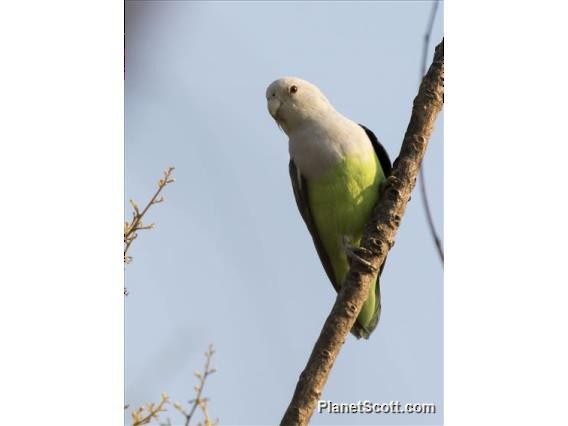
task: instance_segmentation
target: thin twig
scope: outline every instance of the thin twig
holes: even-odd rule
[[[142,219],[150,207],[165,200],[162,196],[159,200],[158,197],[163,189],[170,183],[174,182],[174,178],[171,178],[171,174],[175,168],[170,166],[164,173],[164,178],[159,180],[158,184],[158,188],[150,200],[141,212],[140,212],[137,204],[131,199],[130,203],[134,209],[132,222],[125,222],[124,237],[124,255],[125,263],[128,263],[130,258],[127,255],[128,250],[133,241],[137,236],[136,232],[139,230],[150,229],[154,228],[154,224],[147,225],[143,225]]]
[[[189,404],[192,404],[191,408],[188,413],[179,403],[174,403],[174,408],[178,410],[185,418],[184,426],[189,426],[191,420],[197,408],[200,408],[204,415],[204,421],[206,426],[210,426],[216,424],[216,422],[212,422],[209,417],[207,406],[208,398],[202,398],[203,389],[208,376],[216,372],[216,369],[211,368],[211,363],[212,357],[215,352],[213,345],[210,344],[207,352],[204,354],[206,359],[203,372],[197,371],[193,374],[198,378],[199,382],[194,388],[196,392],[195,398],[189,401]]]
[[[420,77],[420,81],[423,78],[427,70],[427,60],[428,48],[433,27],[439,4],[439,1],[435,1],[432,6],[431,14],[429,20],[427,30],[424,36],[423,52],[422,57],[422,68]]]
[[[148,424],[152,419],[158,418],[160,412],[166,411],[164,407],[169,401],[169,397],[166,393],[162,394],[160,403],[156,405],[157,404],[151,403],[146,405],[146,407],[142,406],[132,412],[132,426],[140,426]],[[144,414],[146,410],[147,414],[145,416]]]
[[[438,254],[443,266],[444,264],[444,253],[442,243],[435,229],[434,225],[431,211],[429,206],[429,202],[427,197],[425,180],[424,175],[424,167],[422,164],[420,171],[420,187],[422,196],[423,204],[426,214],[431,234],[437,249]]]
[[[423,205],[426,215],[431,235],[437,248],[438,254],[443,266],[444,264],[444,254],[441,240],[435,228],[431,211],[427,195],[424,170],[424,166],[422,163],[420,170],[420,187]],[[422,59],[422,67],[420,77],[421,81],[426,72],[428,48],[433,27],[439,4],[436,0],[433,4],[427,30],[424,36]]]
[[[201,397],[207,377],[211,374],[215,372],[215,370],[210,368],[211,359],[214,352],[213,346],[211,344],[205,354],[206,359],[204,368],[202,373],[196,371],[195,375],[199,380],[199,384],[195,387],[196,393],[196,397],[192,400],[189,401],[189,403],[194,403],[189,413],[186,418],[186,422],[185,425],[188,426],[193,415],[197,407],[203,402]]]
[[[130,203],[133,209],[131,222],[125,221],[124,226],[124,263],[127,264],[132,260],[132,257],[128,256],[128,251],[132,243],[137,237],[137,231],[144,230],[153,229],[156,224],[144,225],[142,220],[144,216],[150,208],[152,206],[164,201],[164,197],[162,195],[158,200],[158,197],[164,188],[169,184],[175,181],[171,176],[172,173],[175,168],[170,166],[164,173],[164,177],[158,181],[158,188],[152,197],[141,212],[136,202],[130,199]],[[125,286],[124,291],[124,296],[128,295],[128,291]]]
[[[371,283],[375,281],[377,273],[394,243],[394,239],[416,181],[419,169],[431,135],[436,118],[443,105],[444,83],[444,40],[436,48],[433,62],[423,79],[415,99],[409,124],[405,134],[400,153],[394,164],[392,173],[388,178],[373,212],[371,219],[365,228],[360,248],[356,249],[357,256],[353,258],[347,276],[342,285],[335,303],[325,323],[304,370],[301,374],[291,401],[281,421],[281,425],[304,425],[308,424],[328,378],[337,356],[367,297]]]

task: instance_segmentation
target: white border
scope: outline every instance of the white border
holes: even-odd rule
[[[2,343],[0,369],[2,424],[123,424],[123,275],[121,234],[123,217],[123,8],[122,2],[108,0],[93,2],[59,1],[5,2],[0,13],[0,32],[2,64],[0,68],[0,126],[1,222],[0,317]]]
[[[445,184],[446,277],[445,282],[445,417],[446,425],[545,425],[568,424],[566,393],[568,354],[566,332],[568,299],[566,271],[567,166],[566,109],[568,71],[566,64],[566,14],[549,2],[446,2],[446,15]]]

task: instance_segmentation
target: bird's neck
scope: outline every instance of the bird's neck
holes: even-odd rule
[[[362,128],[355,123],[334,111],[333,115],[329,114],[323,119],[304,122],[302,126],[294,129],[288,133],[289,139],[289,153],[296,166],[306,178],[316,178],[323,175],[343,161],[349,155],[359,155],[367,145],[372,148]]]

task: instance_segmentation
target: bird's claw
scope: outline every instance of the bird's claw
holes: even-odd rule
[[[366,260],[362,258],[360,254],[365,254],[369,252],[368,250],[362,247],[358,247],[350,245],[350,239],[346,236],[344,236],[342,242],[343,247],[350,266],[351,266],[352,262],[354,259],[365,265],[367,268],[373,269],[372,264]]]

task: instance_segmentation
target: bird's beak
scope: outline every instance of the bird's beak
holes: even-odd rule
[[[274,98],[271,97],[268,101],[268,108],[269,112],[274,119],[278,118],[276,116],[281,104],[281,103],[278,99]]]

